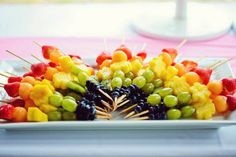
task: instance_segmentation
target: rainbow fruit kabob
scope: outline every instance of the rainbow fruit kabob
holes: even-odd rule
[[[122,45],[110,56],[104,53],[96,59],[101,68],[98,72],[97,75],[103,85],[100,85],[96,80],[88,81],[89,77],[93,72],[93,69],[83,64],[79,57],[61,55],[57,48],[49,47],[48,51],[44,46],[43,51],[43,55],[51,61],[47,64],[43,63],[36,64],[31,66],[32,71],[23,76],[31,83],[26,85],[22,83],[7,84],[14,90],[11,94],[14,97],[20,96],[25,99],[25,106],[30,106],[27,115],[33,119],[27,118],[31,121],[44,121],[47,117],[51,120],[71,120],[76,118],[79,120],[93,120],[95,117],[95,107],[96,109],[96,117],[108,119],[112,118],[111,114],[105,112],[111,112],[117,109],[121,115],[125,113],[125,118],[130,118],[143,120],[148,119],[178,119],[180,116],[184,118],[192,116],[196,109],[197,118],[202,119],[206,119],[211,117],[214,109],[211,100],[205,104],[205,100],[209,100],[209,91],[200,83],[196,85],[194,83],[203,82],[208,82],[211,74],[211,70],[205,69],[199,69],[196,62],[190,61],[184,61],[177,66],[179,64],[173,62],[177,55],[176,49],[167,49],[147,64],[143,62],[147,55],[143,51],[134,56],[126,46]],[[84,95],[80,101],[76,101],[71,97],[63,96],[54,90],[51,85],[55,86],[57,90],[71,89],[78,93],[72,93],[73,97],[81,97],[77,94]],[[234,84],[236,79],[228,80],[230,79],[222,80],[223,84],[224,93],[233,94],[235,90]],[[27,97],[29,94],[23,92],[17,95],[18,87],[22,86],[22,91],[31,91],[31,86],[38,87],[34,95],[32,100]],[[13,107],[5,104],[0,111],[6,113],[5,119],[11,120],[9,114]],[[196,101],[194,107],[191,103],[191,93],[184,90],[191,86],[193,93],[203,93],[194,96]],[[235,98],[232,96],[228,96],[227,101],[231,110],[235,110]],[[42,85],[47,85],[46,91],[39,87],[37,84]],[[214,103],[215,106],[221,100],[218,96]],[[210,89],[215,87],[214,83],[208,87]],[[43,96],[37,97],[38,93],[43,93]],[[106,86],[113,89],[112,91],[104,87]],[[189,102],[191,105],[183,106],[179,106],[188,104]],[[182,107],[181,112],[177,107]],[[41,97],[46,99],[37,100]],[[48,101],[50,104],[43,104]],[[48,88],[52,89],[50,93]],[[85,86],[87,90],[85,93]]]
[[[196,117],[199,119],[208,119],[212,117],[215,113],[215,107],[218,112],[226,112],[228,108],[225,108],[226,104],[224,103],[221,107],[217,106],[222,100],[223,95],[216,98],[213,105],[212,101],[213,99],[209,97],[214,94],[214,89],[221,85],[221,82],[215,84],[211,82],[206,86],[209,81],[213,70],[206,68],[200,68],[196,62],[189,60],[185,60],[180,63],[174,63],[173,61],[177,55],[177,49],[164,49],[160,56],[153,59],[150,63],[150,69],[146,70],[142,69],[144,64],[134,64],[130,74],[129,72],[120,70],[122,66],[128,58],[131,54],[127,55],[127,59],[124,57],[124,53],[118,52],[116,50],[112,56],[107,55],[109,59],[105,61],[99,65],[102,65],[100,71],[97,73],[99,78],[103,81],[111,78],[110,84],[111,88],[125,86],[132,83],[136,85],[144,91],[151,93],[155,87],[154,83],[155,84],[162,84],[164,81],[164,86],[168,88],[160,89],[155,89],[154,95],[150,95],[149,103],[154,105],[160,103],[161,98],[160,93],[161,93],[164,102],[167,107],[173,107],[177,105],[178,97],[180,104],[192,103],[192,106],[184,106],[182,109],[183,117],[190,117],[194,113],[196,108]],[[181,112],[179,110],[171,109],[168,113],[170,119],[177,119],[181,116]],[[116,55],[120,54],[120,60],[111,60],[111,58]],[[151,83],[148,82],[154,78],[154,74],[159,78]],[[132,81],[130,78],[124,78],[126,74],[128,77],[137,75]],[[103,63],[110,63],[105,65],[108,67],[104,68]],[[228,96],[229,100],[235,97],[232,96]],[[115,65],[119,65],[117,69],[114,70]],[[230,103],[229,106],[235,106],[234,103]],[[140,117],[143,119],[149,119],[146,117]],[[232,78],[231,83],[236,80]],[[235,90],[235,85],[231,88]],[[152,102],[152,99],[156,99],[156,101]],[[134,70],[140,67],[136,72]],[[191,100],[191,95],[193,96],[193,100]],[[132,62],[132,58],[128,61]],[[147,114],[146,110],[143,114]],[[127,50],[123,51],[127,53]],[[128,118],[130,115],[125,117]],[[170,95],[172,93],[175,95]]]
[[[20,96],[25,102],[26,110],[29,107],[27,118],[28,121],[47,121],[47,117],[44,113],[48,114],[49,121],[54,119],[52,118],[58,117],[57,121],[62,116],[58,113],[56,113],[56,110],[60,110],[56,107],[62,106],[63,109],[72,113],[67,115],[66,116],[66,112],[63,112],[64,117],[76,117],[73,113],[76,109],[78,105],[75,101],[73,97],[67,96],[63,98],[62,95],[55,91],[54,87],[57,89],[61,89],[63,90],[67,88],[83,94],[85,91],[84,87],[86,80],[93,70],[92,68],[82,65],[82,62],[78,62],[77,60],[73,62],[73,58],[79,59],[78,57],[72,56],[64,56],[59,54],[58,49],[50,47],[50,54],[44,46],[42,49],[43,56],[49,57],[52,62],[59,61],[52,65],[58,65],[52,67],[48,66],[44,63],[32,64],[28,62],[31,66],[30,76],[23,75],[23,79],[17,81],[17,82],[5,84],[4,88],[11,97],[16,97]],[[78,94],[70,92],[71,95],[79,97]],[[11,119],[3,117],[1,118],[10,120]],[[4,105],[0,107],[3,108],[8,105]],[[98,113],[103,114],[102,111]],[[93,115],[95,110],[93,109]],[[63,118],[65,120],[69,118]],[[18,56],[14,54],[17,58]],[[78,77],[73,75],[78,75]],[[10,80],[10,78],[7,79]]]

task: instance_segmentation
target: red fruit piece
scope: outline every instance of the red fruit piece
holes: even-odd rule
[[[22,77],[15,76],[12,76],[8,77],[8,83],[19,82],[21,82],[22,78]]]
[[[174,60],[177,56],[178,55],[178,51],[174,48],[165,48],[161,51],[164,52],[168,53],[171,57],[173,61],[174,61]]]
[[[69,55],[71,58],[76,57],[74,58],[81,59],[81,57],[77,55]]]
[[[131,59],[132,57],[132,53],[126,46],[122,44],[118,49],[115,50],[118,51],[122,51],[126,54],[128,59]]]
[[[111,59],[111,57],[108,53],[104,52],[103,52],[97,57],[96,61],[98,65],[101,65],[104,60]]]
[[[227,102],[229,109],[229,110],[234,111],[236,108],[236,97],[232,95],[228,95],[226,96],[227,98]]]
[[[43,63],[36,63],[38,64],[33,64],[31,65],[31,69],[34,75],[36,76],[40,76],[44,74],[45,74],[45,73],[47,69],[47,64]]]
[[[13,118],[13,114],[14,106],[10,104],[2,104],[4,105],[0,106],[0,119],[11,120]]]
[[[15,97],[19,96],[19,91],[20,83],[19,82],[15,82],[13,83],[9,83],[4,85],[4,88],[7,93],[10,97]]]
[[[14,99],[13,99],[8,103],[16,107],[18,106],[19,107],[24,107],[25,105],[25,101],[21,99],[18,98]]]
[[[54,67],[53,68],[58,66],[58,64],[53,62],[49,62],[48,64],[50,67]]]
[[[191,71],[198,66],[198,63],[195,62],[190,60],[185,60],[180,63],[183,64],[187,71]]]
[[[26,73],[22,76],[25,77],[27,76],[36,77],[34,73],[31,71]]]
[[[223,90],[221,94],[224,95],[233,95],[236,91],[236,79],[234,78],[224,78],[223,80],[222,78]]]
[[[42,45],[42,54],[45,59],[49,59],[50,57],[50,53],[54,51],[58,51],[58,49],[57,48],[52,46],[48,46],[44,45],[43,47]]]
[[[144,60],[145,60],[147,56],[147,53],[144,51],[142,51],[138,53],[137,52],[137,56],[141,57],[143,61]]]
[[[194,68],[192,71],[196,72],[200,77],[203,84],[207,85],[210,79],[212,72],[212,70],[210,69],[198,68]]]

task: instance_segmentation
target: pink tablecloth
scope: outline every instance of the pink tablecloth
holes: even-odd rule
[[[84,38],[76,38],[72,37],[64,38],[49,38],[37,37],[33,38],[29,37],[27,38],[24,37],[20,38],[0,38],[0,55],[1,59],[15,59],[14,57],[4,51],[8,49],[12,51],[23,57],[30,59],[31,58],[30,54],[33,53],[40,55],[40,48],[31,41],[36,41],[42,44],[52,45],[56,46],[65,52],[72,53],[78,53],[82,57],[94,57],[104,49],[103,38],[94,38],[90,37]],[[230,34],[214,40],[201,42],[188,42],[180,49],[182,56],[188,56],[199,57],[203,56],[210,57],[236,57],[236,36],[231,34]],[[130,39],[126,39],[126,44],[132,49],[139,50],[142,46],[143,43],[147,43],[146,51],[153,55],[158,54],[162,48],[170,47],[174,47],[179,43],[173,42],[160,40],[156,40],[142,37]],[[121,39],[107,39],[107,43],[109,50],[112,50],[121,44]],[[234,73],[236,73],[236,59],[233,59],[231,63]]]

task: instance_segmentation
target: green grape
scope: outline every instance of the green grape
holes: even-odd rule
[[[85,88],[78,84],[72,81],[71,81],[67,83],[67,87],[72,90],[83,94],[84,93],[86,92]]]
[[[79,83],[83,86],[87,85],[86,84],[86,82],[89,78],[89,75],[88,74],[84,72],[80,72],[78,75]]]
[[[161,98],[160,95],[156,94],[152,94],[148,96],[147,101],[149,104],[153,105],[157,105],[161,102]]]
[[[177,97],[180,104],[189,104],[189,103],[191,100],[191,94],[188,92],[182,92],[178,94]]]
[[[169,109],[167,112],[167,118],[171,120],[175,120],[180,118],[181,117],[181,113],[180,110],[176,109]]]
[[[69,95],[68,95],[63,98],[65,99],[70,99],[74,101],[75,101],[77,100],[73,97]]]
[[[143,86],[145,87],[142,87],[142,90],[147,94],[151,94],[153,92],[154,88],[154,87],[153,83],[148,83]]]
[[[131,85],[132,84],[132,80],[129,78],[125,78],[124,82],[123,83],[124,86],[127,87]]]
[[[173,91],[173,89],[171,88],[163,88],[159,90],[158,94],[163,98],[168,95],[171,95]]]
[[[48,118],[48,120],[51,121],[60,121],[62,117],[61,113],[58,111],[53,111],[48,113],[47,112]]]
[[[71,112],[63,112],[62,115],[62,119],[65,120],[76,120],[76,116],[75,113]]]
[[[112,79],[111,82],[111,86],[112,88],[119,87],[119,89],[122,85],[122,79],[120,77],[116,77]]]
[[[64,99],[62,102],[62,107],[66,110],[70,112],[72,112],[76,111],[77,106],[78,106],[76,102],[71,99]]]
[[[103,80],[102,79],[101,84],[106,87],[109,86],[110,80]]]
[[[78,101],[79,100],[81,99],[81,96],[78,94],[74,92],[71,92],[66,95],[69,96],[70,96],[74,98],[74,100]]]
[[[163,89],[163,87],[161,87],[154,89],[153,95],[154,94],[158,94],[161,89]]]
[[[195,108],[191,106],[185,106],[181,108],[182,117],[184,118],[188,118],[192,117],[193,113],[195,112]]]
[[[56,91],[55,90],[54,94],[63,96],[60,92]]]
[[[122,79],[123,81],[125,79],[125,75],[123,71],[122,70],[118,70],[114,72],[113,77],[113,78],[118,77]]]
[[[157,79],[153,81],[154,86],[157,88],[163,86],[163,81],[161,79]]]
[[[54,94],[50,96],[49,99],[49,104],[50,104],[57,107],[61,106],[62,100],[63,100],[63,96],[60,94]]]
[[[138,87],[138,88],[142,88],[146,83],[146,81],[144,77],[143,76],[139,76],[135,78],[134,79],[132,83]]]
[[[154,76],[153,70],[152,72],[150,69],[147,69],[147,71],[146,69],[142,75],[142,77],[143,75],[146,80],[146,82],[151,82],[153,80]]]
[[[177,105],[178,104],[178,100],[176,96],[170,95],[168,95],[164,97],[164,103],[166,107],[173,107]]]
[[[130,78],[132,80],[134,78],[134,74],[131,72],[127,72],[129,73],[126,73],[125,77],[128,78]]]

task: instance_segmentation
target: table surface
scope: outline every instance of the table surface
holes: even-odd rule
[[[24,57],[29,58],[29,53],[33,53],[39,54],[39,49],[31,43],[34,40],[44,44],[50,44],[55,45],[66,51],[73,52],[77,52],[83,57],[92,56],[99,53],[103,48],[103,37],[107,37],[107,41],[110,51],[120,44],[121,36],[125,35],[128,39],[126,41],[127,45],[133,48],[139,49],[145,41],[148,45],[147,50],[150,54],[155,55],[164,47],[174,47],[178,42],[149,39],[138,35],[130,28],[130,20],[139,13],[146,10],[163,10],[174,7],[168,3],[152,4],[153,5],[139,3],[135,4],[111,4],[107,5],[97,4],[86,4],[79,5],[8,5],[0,5],[0,57],[4,59],[14,59],[2,51],[9,49],[18,53]],[[236,126],[222,128],[215,130],[210,129],[200,130],[135,130],[129,131],[125,130],[87,131],[11,131],[0,130],[0,156],[79,156],[158,156],[236,156]],[[182,56],[199,56],[236,57],[236,36],[231,32],[224,36],[214,40],[199,42],[188,42],[181,50]],[[230,61],[236,73],[236,61]],[[233,9],[235,5],[231,5],[228,9],[235,13]]]

